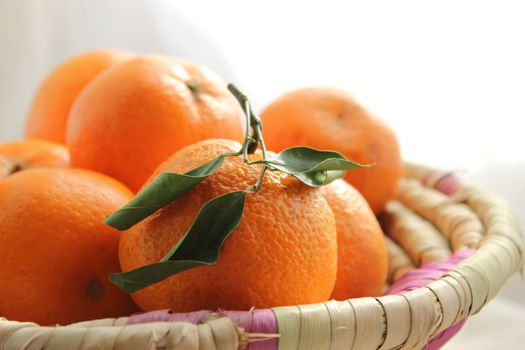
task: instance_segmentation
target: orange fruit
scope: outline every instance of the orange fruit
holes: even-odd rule
[[[62,63],[49,74],[39,88],[34,98],[27,117],[26,136],[32,138],[41,138],[65,144],[65,132],[68,115],[73,103],[81,91],[90,81],[104,70],[113,65],[133,57],[135,55],[125,51],[105,49],[85,52],[75,56]]]
[[[328,203],[334,214],[336,223],[338,247],[338,261],[336,282],[332,294],[332,298],[338,300],[345,300],[349,298],[380,295],[387,278],[388,254],[383,232],[372,210],[361,194],[354,188],[343,180],[339,179],[321,188],[321,192]]]
[[[200,65],[184,60],[161,56],[142,56],[128,61],[107,70],[91,82],[81,94],[75,103],[70,114],[67,133],[67,143],[70,149],[73,166],[99,171],[118,179],[135,191],[139,189],[159,165],[176,151],[185,146],[205,139],[217,137],[243,140],[243,131],[240,110],[234,97],[228,92],[224,83],[213,73]]]
[[[37,167],[69,167],[69,153],[67,149],[64,145],[44,140],[29,140],[13,141],[0,144],[0,156],[2,159],[0,162],[0,179],[19,171]]]
[[[337,260],[336,232],[333,214],[319,190],[306,186],[293,177],[280,172],[267,172],[261,188],[256,192],[248,195],[240,225],[225,241],[218,262],[214,265],[197,267],[170,277],[133,294],[133,299],[144,310],[168,308],[176,312],[218,308],[243,309],[321,302],[329,298],[335,280]],[[190,227],[200,208],[206,201],[229,192],[246,189],[255,183],[261,167],[245,165],[240,157],[227,157],[219,170],[182,197],[123,233],[119,253],[122,271],[128,271],[160,260]],[[150,181],[163,172],[184,172],[196,167],[226,152],[237,151],[241,145],[234,141],[214,139],[196,143],[180,150],[157,169]],[[257,154],[251,159],[261,156]]]
[[[395,196],[398,181],[402,173],[402,163],[397,139],[395,134],[386,124],[375,118],[364,109],[345,91],[333,88],[314,87],[299,89],[285,94],[267,106],[261,116],[264,124],[264,138],[270,150],[279,151],[285,148],[302,145],[322,149],[339,151],[348,158],[359,163],[377,163],[372,167],[348,171],[345,179],[362,193],[376,214],[383,210],[387,201]]]
[[[20,321],[32,321],[44,325],[63,324],[92,319],[128,315],[136,309],[131,299],[108,281],[108,274],[119,270],[118,254],[119,232],[103,224],[103,219],[131,199],[132,194],[125,186],[106,176],[83,170],[42,168],[21,171],[0,181],[0,255],[2,259],[0,266],[0,278],[2,282],[0,290],[0,314],[9,319]]]

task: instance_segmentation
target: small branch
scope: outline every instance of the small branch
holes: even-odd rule
[[[253,154],[257,149],[259,144],[262,140],[261,125],[261,121],[255,114],[248,99],[236,86],[232,84],[228,84],[228,89],[234,96],[242,107],[244,113],[246,117],[246,134],[247,136],[243,145],[243,151],[245,146],[246,148],[245,153],[249,154]]]
[[[255,184],[247,189],[246,191],[251,192],[255,192],[260,189],[265,173],[268,169],[268,165],[264,164],[262,169]]]
[[[245,136],[243,144],[241,148],[238,152],[225,154],[228,156],[238,156],[242,154],[245,162],[247,161],[247,150],[252,142],[253,138],[251,134],[250,117],[248,112],[250,108],[249,102],[246,96],[232,84],[228,84],[227,88],[234,96],[238,101],[242,107],[245,118]]]
[[[243,160],[246,164],[250,165],[267,162],[267,152],[263,137],[262,136],[262,123],[259,117],[255,114],[247,97],[233,84],[228,84],[228,89],[239,102],[246,117],[246,136],[242,147],[238,154],[235,155],[243,154]],[[265,172],[269,169],[268,165],[264,164],[258,178],[256,184],[247,189],[247,191],[252,192],[256,191],[261,187]],[[248,155],[254,153],[260,145],[261,149],[263,159],[259,161],[250,161]]]
[[[267,160],[267,151],[264,140],[262,136],[262,122],[259,117],[257,117],[252,111],[251,118],[251,124],[254,131],[254,138],[259,142],[264,161],[265,160]]]

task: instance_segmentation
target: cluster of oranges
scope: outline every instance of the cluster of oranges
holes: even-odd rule
[[[127,315],[138,310],[169,308],[176,312],[218,308],[243,309],[289,305],[380,294],[386,279],[387,253],[382,231],[375,217],[394,195],[401,172],[401,161],[396,137],[388,127],[372,116],[342,90],[325,88],[304,88],[285,94],[268,106],[262,113],[263,133],[268,149],[277,152],[287,147],[300,145],[339,151],[351,160],[376,166],[349,171],[346,177],[319,188],[308,187],[293,176],[277,171],[267,172],[259,190],[248,197],[240,224],[225,242],[218,263],[183,272],[128,296],[107,279],[111,272],[126,271],[159,261],[186,232],[204,203],[217,196],[247,187],[257,180],[261,166],[249,166],[239,157],[228,157],[217,171],[185,195],[123,233],[103,224],[104,219],[128,202],[138,192],[163,172],[184,173],[222,154],[239,150],[244,137],[241,109],[220,78],[200,64],[169,56],[143,55],[114,50],[98,50],[73,57],[52,72],[38,90],[29,112],[26,140],[0,144],[0,271],[0,316],[43,324],[68,323],[89,319]]]

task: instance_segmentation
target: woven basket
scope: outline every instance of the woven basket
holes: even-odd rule
[[[406,163],[405,178],[401,181],[398,199],[391,202],[381,220],[386,232],[390,254],[389,287],[384,296],[353,299],[345,301],[331,301],[321,304],[281,307],[263,310],[237,311],[202,311],[185,314],[173,314],[164,310],[115,319],[90,321],[59,327],[40,327],[33,323],[25,323],[0,319],[0,349],[18,350],[27,349],[44,350],[61,349],[73,350],[88,349],[182,349],[189,350],[204,349],[231,350],[247,348],[252,350],[269,349],[309,349],[313,350],[344,349],[437,349],[459,329],[467,317],[480,311],[485,304],[495,296],[509,277],[522,268],[524,251],[522,234],[512,211],[506,203],[477,188],[462,185],[453,175]]]

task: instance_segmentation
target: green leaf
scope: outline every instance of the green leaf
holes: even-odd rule
[[[363,165],[349,160],[337,151],[324,151],[302,146],[300,147],[294,147],[286,149],[277,154],[274,158],[266,161],[269,166],[276,169],[293,175],[307,185],[315,187],[321,186],[344,176],[346,170],[361,168],[371,166],[369,165]]]
[[[221,155],[213,160],[183,174],[171,173],[163,173],[157,177],[154,181],[145,188],[133,199],[123,207],[105,219],[104,223],[121,231],[126,230],[141,221],[155,212],[188,192],[218,169],[224,160],[225,156]]]
[[[137,269],[122,273],[115,273],[110,275],[109,279],[127,293],[133,293],[150,285],[161,281],[175,274],[198,266],[215,264],[218,259],[220,250],[225,240],[239,225],[243,212],[247,191],[235,191],[213,199],[207,202],[200,210],[192,226],[170,251],[160,262],[144,266]]]

